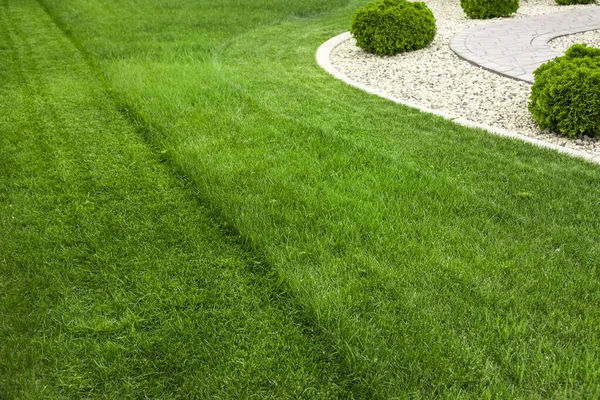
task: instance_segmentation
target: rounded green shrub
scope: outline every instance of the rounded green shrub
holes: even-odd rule
[[[432,42],[436,34],[436,28],[435,19],[430,9],[422,2],[410,2],[406,0],[377,0],[366,5],[357,11],[352,18],[351,31],[359,47],[366,51],[380,55],[393,55],[399,53],[423,48]]]
[[[461,0],[460,3],[465,13],[469,18],[476,19],[485,19],[501,17],[506,17],[516,12],[519,7],[519,0]]]
[[[600,137],[600,49],[589,47],[583,44],[576,44],[569,49],[564,56],[556,58],[542,65],[534,71],[534,83],[532,87],[529,109],[533,118],[541,128],[549,128],[570,137],[580,134]]]
[[[556,4],[562,5],[566,5],[585,4],[589,4],[594,3],[595,0],[555,0]]]

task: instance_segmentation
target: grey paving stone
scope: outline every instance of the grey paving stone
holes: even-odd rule
[[[543,63],[561,54],[550,49],[548,43],[553,39],[560,36],[591,30],[600,29],[600,7],[592,9],[585,9],[500,22],[471,28],[457,34],[450,40],[450,47],[458,56],[472,63],[506,76],[532,83],[533,79],[532,72]]]

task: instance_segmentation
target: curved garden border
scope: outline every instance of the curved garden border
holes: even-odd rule
[[[473,128],[479,128],[496,135],[519,140],[544,148],[550,149],[595,163],[600,165],[600,156],[594,156],[588,153],[560,146],[556,144],[550,143],[523,135],[517,132],[503,129],[470,121],[464,118],[428,108],[423,106],[405,101],[390,95],[381,90],[373,88],[355,81],[345,75],[336,69],[331,63],[330,58],[332,51],[339,45],[352,37],[351,32],[345,32],[330,39],[321,45],[316,52],[316,60],[319,66],[336,78],[352,86],[367,92],[406,106],[411,107],[423,112],[433,114],[454,122],[460,125]]]

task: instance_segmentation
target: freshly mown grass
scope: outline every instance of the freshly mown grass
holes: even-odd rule
[[[575,159],[466,128],[360,92],[334,80],[314,64],[314,51],[324,40],[348,28],[351,14],[366,1],[279,1],[133,0],[106,5],[86,0],[42,0],[51,15],[101,73],[128,121],[139,125],[145,139],[189,185],[218,220],[231,226],[240,240],[265,262],[266,273],[281,282],[283,292],[292,297],[302,313],[292,318],[320,332],[314,340],[326,349],[343,377],[331,378],[359,398],[592,398],[600,396],[600,207],[600,168]],[[10,0],[11,4],[26,4],[25,0]]]
[[[34,0],[4,1],[0,10],[0,294],[0,399],[113,398],[323,398],[346,397],[345,379],[329,352],[297,315],[298,308],[272,277],[261,272],[260,260],[246,252],[214,224],[181,179],[175,179],[158,156],[154,155],[129,123],[119,113],[83,57]]]

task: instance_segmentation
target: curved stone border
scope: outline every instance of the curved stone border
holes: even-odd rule
[[[534,81],[533,72],[542,64],[563,54],[549,48],[548,43],[556,37],[592,30],[600,29],[600,6],[572,11],[526,18],[521,18],[499,23],[493,23],[467,29],[455,35],[450,41],[450,48],[460,57],[474,64],[499,74],[530,83]]]
[[[388,94],[383,91],[366,86],[349,78],[336,69],[331,63],[330,56],[334,48],[352,37],[350,32],[345,32],[328,40],[319,47],[316,53],[316,60],[319,66],[336,78],[352,86],[371,94],[374,94],[399,104],[417,109],[422,112],[433,114],[454,122],[460,125],[473,128],[479,128],[500,136],[519,140],[544,148],[552,149],[561,153],[584,159],[590,162],[600,164],[600,156],[594,156],[588,153],[564,147],[520,134],[520,133],[477,123],[458,116],[451,115],[446,113],[402,100]]]

